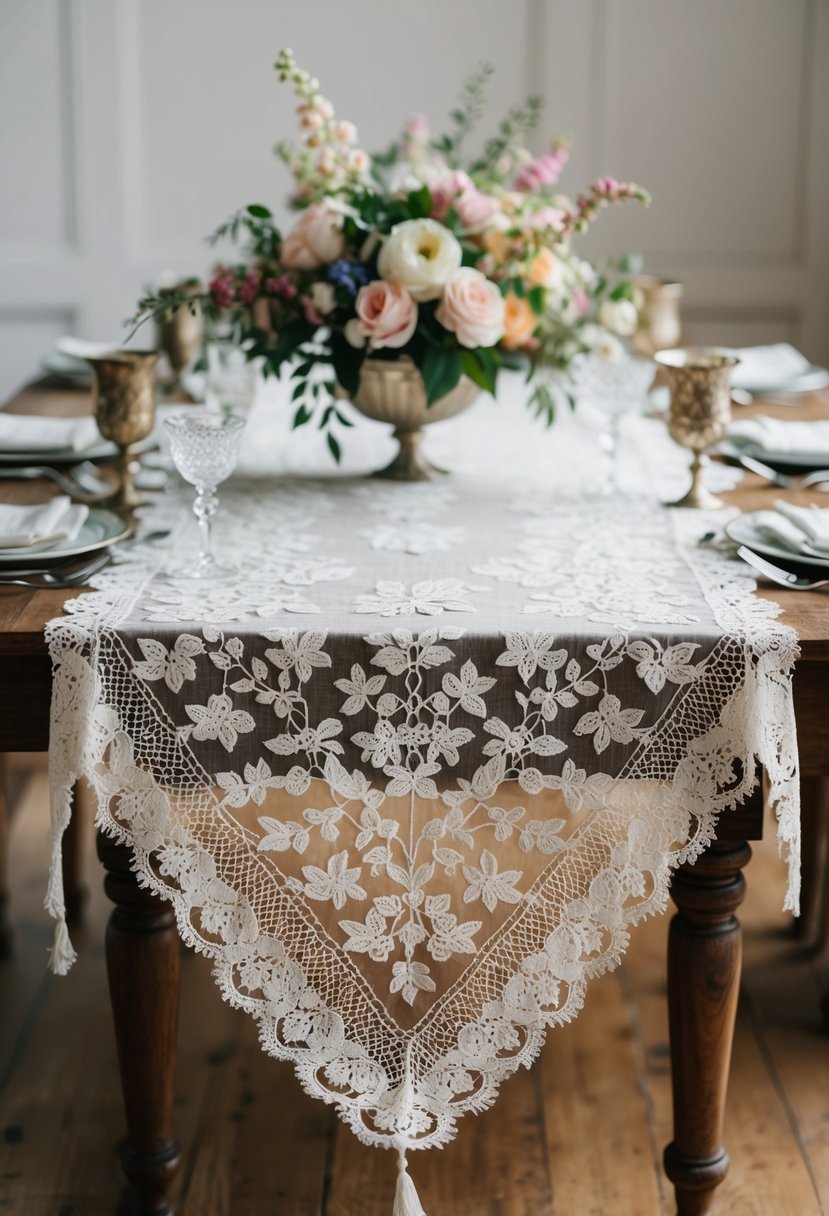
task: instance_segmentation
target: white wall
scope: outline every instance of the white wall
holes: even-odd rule
[[[788,337],[814,359],[829,362],[829,0],[0,0],[0,395],[28,376],[55,336],[69,330],[88,337],[115,338],[141,287],[165,270],[204,271],[210,259],[200,238],[237,205],[250,201],[278,203],[289,182],[271,149],[278,138],[293,134],[292,101],[270,66],[279,47],[288,45],[318,77],[342,116],[355,119],[369,148],[386,141],[409,110],[422,108],[438,124],[465,73],[485,59],[497,64],[492,114],[534,89],[547,97],[549,131],[568,131],[578,142],[562,186],[576,191],[599,171],[639,180],[653,190],[654,206],[646,213],[632,206],[603,218],[590,250],[639,250],[654,273],[677,275],[686,283],[689,325],[699,339],[746,342]]]

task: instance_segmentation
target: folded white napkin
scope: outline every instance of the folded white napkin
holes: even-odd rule
[[[734,387],[759,391],[780,389],[809,370],[810,362],[789,343],[778,343],[771,345],[734,349],[730,352],[740,359],[740,363],[732,371],[731,382]]]
[[[17,415],[0,412],[0,452],[63,452],[80,454],[101,441],[101,437],[93,417],[71,418],[57,418],[49,416]]]
[[[73,505],[68,496],[58,496],[43,504],[25,505],[0,504],[0,550],[14,550],[38,547],[74,539],[88,516],[88,507],[81,505]]]
[[[770,458],[779,457],[793,462],[829,464],[829,420],[807,421],[791,421],[762,416],[730,423],[727,439],[748,455]]]
[[[802,508],[781,500],[775,500],[775,511],[759,511],[753,517],[754,525],[770,540],[795,553],[808,553],[829,558],[829,509],[822,509],[815,506]]]

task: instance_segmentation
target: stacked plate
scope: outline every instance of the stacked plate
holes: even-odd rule
[[[126,521],[117,513],[105,508],[73,504],[68,496],[58,496],[45,503],[34,505],[0,504],[0,570],[8,572],[25,568],[27,572],[36,568],[47,569],[56,564],[69,562],[102,550],[128,536],[131,530]]]
[[[725,530],[731,540],[780,563],[785,567],[793,563],[821,570],[829,570],[829,510],[816,507],[799,507],[778,499],[773,508],[743,514],[728,524]]]

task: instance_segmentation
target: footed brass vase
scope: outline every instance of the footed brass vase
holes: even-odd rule
[[[157,352],[115,350],[98,357],[86,357],[94,372],[93,394],[96,421],[102,436],[116,444],[120,450],[118,466],[120,483],[115,505],[127,511],[144,502],[135,486],[134,477],[140,467],[132,447],[151,433],[155,422],[156,400],[155,370],[158,359]]]
[[[399,451],[392,462],[374,475],[383,478],[412,482],[436,479],[446,472],[431,464],[422,453],[421,446],[424,426],[450,418],[467,409],[479,395],[480,389],[465,375],[448,394],[428,406],[421,373],[409,359],[389,360],[369,358],[363,363],[358,391],[351,397],[352,405],[365,416],[394,426],[394,436],[399,442]]]
[[[690,489],[681,499],[668,505],[678,507],[711,510],[724,506],[723,502],[708,491],[703,482],[703,454],[724,438],[731,418],[730,376],[732,368],[739,363],[739,359],[725,351],[715,348],[680,348],[658,352],[654,357],[656,362],[666,369],[670,382],[671,397],[668,424],[669,433],[675,441],[692,452]]]

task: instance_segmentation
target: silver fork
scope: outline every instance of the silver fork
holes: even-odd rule
[[[16,571],[13,575],[7,576],[0,574],[0,586],[18,586],[33,589],[50,589],[67,588],[84,585],[90,577],[103,567],[109,560],[109,554],[105,553],[77,568],[68,570],[63,567],[51,570],[36,570]],[[22,577],[25,575],[32,575],[32,577]]]
[[[74,476],[67,475],[50,466],[42,465],[19,467],[10,466],[0,470],[0,479],[33,480],[44,478],[52,481],[75,501],[88,505],[101,502],[114,495],[114,487],[96,477],[94,483],[84,463],[78,466]]]
[[[799,574],[794,571],[774,564],[745,546],[740,546],[737,554],[747,563],[770,580],[782,586],[795,590],[813,590],[829,584],[829,578],[814,579],[808,576]]]
[[[740,465],[748,470],[753,472],[781,488],[792,489],[802,489],[819,486],[825,483],[829,483],[829,469],[816,470],[804,475],[791,475],[785,474],[761,461],[746,455],[740,455],[739,460]]]

